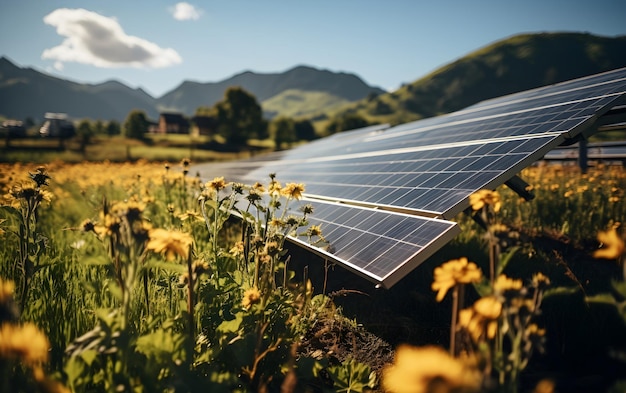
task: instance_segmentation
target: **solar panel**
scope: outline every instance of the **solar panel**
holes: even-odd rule
[[[624,103],[626,98],[626,68],[614,71],[488,100],[451,114],[417,121],[393,127],[382,126],[342,133],[288,151],[244,161],[201,167],[200,172],[206,177],[222,175],[229,180],[250,183],[266,178],[269,173],[275,173],[282,182],[306,183],[307,198],[339,202],[352,206],[361,206],[434,218],[451,219],[467,208],[469,195],[483,188],[493,189],[511,179],[522,169],[532,164],[556,147],[578,136],[614,106]],[[342,253],[339,261],[346,266],[368,254],[353,247]],[[354,265],[380,279],[380,272],[374,273],[384,262],[374,262],[365,265],[360,262]],[[344,226],[350,214],[333,217],[326,225]],[[400,267],[407,262],[399,258],[395,263]],[[419,248],[418,253],[425,253],[431,246]],[[438,239],[439,233],[432,231],[431,240]]]
[[[455,222],[380,210],[319,200],[304,199],[290,202],[288,214],[299,215],[303,205],[307,204],[313,206],[313,214],[308,216],[307,220],[311,225],[320,225],[326,244],[320,247],[312,246],[304,237],[292,236],[289,240],[333,262],[338,263],[349,270],[386,288],[390,287],[425,260],[434,252],[453,239],[461,231]],[[249,212],[255,216],[254,207],[250,207]]]

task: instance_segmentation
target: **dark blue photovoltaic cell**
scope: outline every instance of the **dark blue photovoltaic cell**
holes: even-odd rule
[[[404,276],[406,269],[412,269],[421,263],[437,249],[448,242],[459,233],[458,225],[453,222],[336,203],[312,200],[290,201],[287,214],[301,216],[300,210],[304,204],[311,205],[314,213],[307,218],[311,225],[319,225],[327,243],[319,248],[313,248],[300,236],[294,236],[291,240],[311,249],[320,255],[339,263],[356,273],[381,285],[388,288]],[[253,207],[248,209],[252,214],[256,214]],[[437,244],[438,248],[426,249]]]
[[[379,217],[347,205],[371,206],[382,215],[382,210],[395,211],[428,217],[451,219],[468,207],[468,197],[482,188],[494,189],[505,182],[567,140],[578,136],[614,106],[624,104],[626,100],[626,67],[613,71],[484,101],[457,112],[392,127],[380,125],[338,134],[293,149],[243,161],[195,166],[202,177],[224,176],[226,180],[246,183],[267,182],[270,173],[275,173],[278,181],[304,183],[308,199],[342,202],[342,209],[333,206],[332,213],[311,218],[324,224],[325,232],[331,238],[330,255],[348,267],[378,281],[393,271],[394,279],[406,272],[406,261],[420,258],[407,256],[431,254],[441,231],[451,232],[440,220],[430,221],[423,225],[410,221],[395,224],[396,216]]]

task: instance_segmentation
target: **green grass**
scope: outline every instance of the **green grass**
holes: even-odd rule
[[[148,135],[144,141],[126,138],[120,136],[108,137],[104,136],[94,137],[81,153],[79,140],[75,138],[65,141],[62,147],[57,139],[47,138],[31,138],[12,140],[9,147],[2,143],[0,147],[0,162],[17,162],[46,163],[56,161],[62,161],[68,163],[77,163],[85,161],[104,161],[121,162],[138,160],[178,162],[184,158],[188,158],[195,162],[221,161],[244,158],[248,156],[247,148],[239,152],[225,147],[218,141],[213,141],[207,137],[191,137],[187,135]],[[273,149],[273,141],[251,141],[250,149],[260,150]]]

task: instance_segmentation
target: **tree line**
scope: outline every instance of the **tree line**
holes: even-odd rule
[[[296,119],[284,116],[280,116],[269,121],[263,117],[263,111],[255,96],[240,87],[232,87],[227,89],[222,100],[211,107],[197,107],[194,118],[201,116],[213,118],[215,125],[212,136],[220,135],[227,144],[238,147],[246,146],[249,139],[254,138],[263,140],[271,138],[274,142],[276,149],[288,148],[294,143],[300,141],[310,141],[319,137],[312,122],[307,119]],[[76,133],[83,151],[96,135],[105,135],[112,136],[119,135],[135,139],[144,139],[149,131],[151,125],[154,125],[143,110],[131,110],[123,123],[113,120],[108,121],[83,119],[76,124]],[[371,125],[367,120],[355,114],[348,113],[329,121],[325,128],[321,133],[327,135]]]

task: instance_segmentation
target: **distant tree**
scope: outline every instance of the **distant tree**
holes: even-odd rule
[[[288,145],[288,146],[296,140],[295,123],[291,118],[284,117],[280,117],[271,122],[271,127],[274,138],[276,149],[281,149],[284,143]]]
[[[294,122],[295,134],[296,140],[304,140],[309,141],[313,140],[317,138],[317,133],[316,135],[315,129],[311,121],[307,120],[299,120]]]
[[[216,107],[211,107],[201,106],[196,108],[195,116],[215,116],[216,114]]]
[[[124,124],[124,135],[129,138],[142,139],[144,138],[144,134],[147,132],[149,124],[145,112],[138,110],[132,110],[129,114]]]
[[[121,133],[121,128],[120,123],[115,120],[110,120],[112,121],[109,121],[106,127],[106,134],[110,136],[116,135],[120,135]]]
[[[83,120],[79,123],[76,131],[80,141],[80,151],[84,154],[86,150],[86,146],[89,144],[94,133],[94,129],[91,124],[89,120]]]
[[[380,100],[376,100],[373,107],[370,112],[374,115],[384,115],[393,113],[393,111],[390,105]]]
[[[370,102],[376,99],[379,95],[377,92],[373,91],[369,93],[368,94],[365,101]]]
[[[218,132],[225,137],[228,143],[235,145],[245,145],[248,139],[254,136],[259,137],[266,135],[267,129],[267,123],[262,117],[262,110],[255,97],[240,87],[232,87],[226,91],[224,99],[216,104],[215,108],[218,124]]]
[[[356,114],[351,114],[349,113],[334,119],[327,125],[326,130],[327,134],[333,134],[338,132],[356,129],[364,127],[371,125],[366,119]]]
[[[24,126],[27,130],[35,125],[35,122],[33,118],[29,116],[30,117],[26,117],[23,123]]]
[[[106,131],[104,124],[101,120],[98,120],[94,122],[93,127],[94,134],[99,135],[104,134]]]

